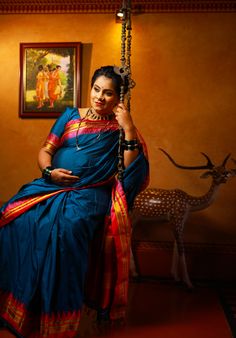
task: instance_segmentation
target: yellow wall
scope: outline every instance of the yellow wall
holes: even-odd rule
[[[236,81],[236,13],[173,13],[171,14],[146,14],[133,16],[132,65],[133,77],[137,83],[132,96],[132,114],[148,145],[151,167],[151,187],[180,188],[194,195],[200,195],[208,189],[211,180],[203,180],[199,178],[201,172],[184,171],[174,167],[157,148],[163,147],[180,163],[192,165],[206,163],[200,152],[204,151],[210,156],[213,162],[219,164],[230,151],[236,159],[235,131],[236,127],[236,101],[235,97]],[[120,25],[114,23],[114,16],[109,14],[46,15],[0,15],[0,50],[1,70],[0,93],[0,133],[1,137],[0,154],[1,158],[0,175],[0,200],[5,201],[13,195],[21,185],[40,175],[37,165],[37,153],[53,122],[53,119],[19,119],[18,114],[19,86],[19,42],[83,42],[82,63],[82,106],[87,106],[89,89],[88,80],[96,67],[107,64],[119,64],[120,52]],[[194,234],[190,239],[194,241],[213,241],[232,242],[236,241],[235,211],[236,195],[236,178],[221,187],[214,205],[190,217],[186,231],[191,228]]]

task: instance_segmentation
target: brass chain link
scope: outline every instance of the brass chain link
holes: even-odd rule
[[[131,78],[131,42],[132,38],[131,33],[132,28],[131,23],[131,0],[126,0],[128,1],[123,0],[123,4],[121,10],[123,14],[122,20],[121,37],[121,56],[120,60],[121,62],[121,66],[117,72],[122,77],[123,83],[121,87],[120,96],[120,102],[124,103],[124,98],[125,78],[129,79],[128,80],[127,104],[127,108],[130,113],[131,88],[134,88],[135,82]],[[124,161],[122,144],[123,144],[124,133],[122,128],[120,127],[119,141],[118,154],[118,178],[121,183],[123,180]]]

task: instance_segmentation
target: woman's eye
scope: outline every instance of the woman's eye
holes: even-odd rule
[[[97,92],[99,92],[99,89],[95,87],[94,86],[94,90]]]

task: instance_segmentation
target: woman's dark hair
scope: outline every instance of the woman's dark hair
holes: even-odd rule
[[[123,81],[120,75],[115,72],[113,66],[102,66],[102,67],[98,69],[95,71],[91,80],[91,89],[98,77],[103,76],[112,79],[114,86],[116,94],[120,97],[120,92]],[[124,81],[124,93],[126,94],[128,90],[128,80],[127,76],[125,76]]]

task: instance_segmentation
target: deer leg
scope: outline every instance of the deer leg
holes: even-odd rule
[[[179,266],[181,273],[181,277],[182,281],[186,284],[189,289],[192,289],[193,287],[193,286],[190,280],[187,268],[184,246],[183,242],[182,233],[181,231],[178,231],[177,238],[177,243],[179,258]]]
[[[183,236],[183,229],[186,217],[187,217],[185,213],[184,217],[181,217],[181,215],[178,215],[175,220],[174,232],[175,242],[173,257],[172,266],[172,270],[175,280],[177,280],[178,276],[179,270],[180,268],[181,276],[181,280],[186,284],[189,289],[193,289],[193,286],[189,277],[186,261],[184,249]],[[176,257],[178,257],[178,261],[177,259]]]
[[[183,252],[180,256],[180,265],[181,269],[182,277],[183,282],[186,284],[189,289],[193,289],[193,284],[192,284],[187,270],[187,266],[186,262],[185,253]]]
[[[174,244],[172,260],[171,270],[171,274],[176,282],[178,282],[180,281],[179,272],[179,255],[177,245],[177,243],[175,239]]]

